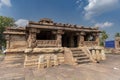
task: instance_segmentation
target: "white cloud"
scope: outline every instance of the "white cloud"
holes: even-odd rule
[[[78,8],[82,8],[84,3],[82,0],[77,0],[76,3],[78,7]]]
[[[76,3],[77,4],[83,3],[82,2],[82,0],[77,0]]]
[[[0,0],[0,8],[3,6],[11,7],[12,5],[11,4],[11,0]]]
[[[85,14],[85,18],[89,20],[90,19],[95,16],[99,15],[108,11],[110,11],[117,8],[119,6],[120,0],[88,0],[88,5],[84,7]]]
[[[105,22],[103,23],[96,23],[95,26],[98,27],[102,28],[109,27],[113,26],[115,24],[111,22]]]
[[[15,24],[20,27],[24,27],[28,25],[28,20],[22,19],[20,19],[16,21]]]

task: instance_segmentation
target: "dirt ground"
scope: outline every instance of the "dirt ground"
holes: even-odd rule
[[[10,68],[2,67],[5,65],[0,65],[0,80],[120,80],[120,55],[107,54],[107,60],[105,61],[103,61],[99,63],[91,63],[83,64],[76,66],[63,65],[49,68],[42,70],[28,69],[17,67],[19,68]]]

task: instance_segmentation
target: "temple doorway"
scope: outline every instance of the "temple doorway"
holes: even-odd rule
[[[65,35],[62,35],[62,47],[70,47],[70,38],[67,34],[63,34]]]
[[[78,47],[78,36],[76,34],[74,37],[73,35],[74,43],[74,47]]]
[[[62,47],[70,47],[70,48],[74,47],[78,47],[78,36],[73,34],[74,33],[68,32],[66,32],[66,33],[62,35]]]

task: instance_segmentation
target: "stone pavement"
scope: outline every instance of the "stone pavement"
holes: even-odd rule
[[[81,64],[83,65],[76,66],[62,65],[58,66],[45,69],[42,70],[26,68],[18,67],[12,68],[8,68],[3,65],[0,65],[0,80],[120,80],[120,55],[113,55],[109,54],[108,56],[107,54],[107,60],[105,61],[103,61],[97,64],[98,63]]]

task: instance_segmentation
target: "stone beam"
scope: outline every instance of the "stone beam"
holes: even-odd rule
[[[94,30],[85,29],[87,28],[83,29],[85,28],[77,28],[65,27],[53,26],[41,25],[32,25],[34,24],[28,26],[32,28],[42,29],[46,29],[57,30],[61,30],[74,31],[78,31],[91,32],[96,32],[100,33],[102,31],[96,30],[92,29]]]

